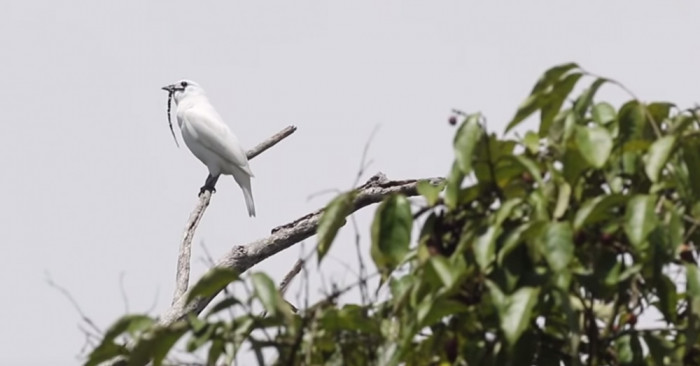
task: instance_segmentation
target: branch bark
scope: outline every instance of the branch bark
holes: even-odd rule
[[[186,224],[182,240],[179,251],[177,267],[175,289],[172,304],[174,304],[186,293],[189,283],[191,251],[191,244],[196,230],[211,199],[211,191],[204,191],[199,197],[199,202],[191,214]],[[252,159],[273,146],[296,131],[296,126],[289,126],[257,145],[246,153],[248,160]]]
[[[235,270],[242,273],[263,260],[274,255],[315,234],[323,209],[319,209],[290,223],[274,228],[268,237],[243,245],[234,246],[228,253],[218,260],[216,266]],[[357,193],[350,214],[373,203],[378,203],[391,194],[402,194],[408,196],[417,196],[417,180],[389,181],[381,172],[371,178],[368,182],[356,189]],[[168,326],[181,319],[190,313],[198,314],[210,303],[214,296],[195,299],[188,304],[186,302],[187,296],[182,295],[161,316],[159,321],[161,325]],[[432,184],[439,184],[444,178],[429,178],[428,181]]]

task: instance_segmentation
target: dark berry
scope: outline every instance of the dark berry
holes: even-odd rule
[[[614,238],[612,234],[610,233],[605,233],[605,232],[601,234],[600,241],[604,244],[610,244],[613,240]]]

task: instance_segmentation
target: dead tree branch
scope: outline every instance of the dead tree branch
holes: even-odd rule
[[[218,260],[216,266],[235,270],[242,273],[263,260],[274,255],[315,234],[323,209],[321,209],[304,216],[292,222],[273,229],[270,236],[247,244],[234,246],[228,253]],[[356,189],[357,193],[350,214],[371,204],[378,203],[391,194],[402,194],[408,196],[417,196],[417,186],[418,180],[389,181],[383,174],[379,173],[371,178],[368,182]],[[216,295],[205,298],[197,298],[186,304],[187,296],[180,296],[169,309],[164,312],[160,318],[161,325],[170,325],[191,313],[199,314]],[[439,184],[444,178],[432,178],[427,180],[433,184]]]
[[[204,191],[199,197],[199,202],[191,214],[186,224],[179,252],[178,258],[175,289],[172,304],[176,303],[188,289],[190,272],[191,245],[194,234],[211,200],[211,191]],[[246,153],[248,159],[252,159],[273,146],[296,131],[296,126],[289,126],[257,145]]]
[[[285,294],[291,282],[295,277],[302,269],[305,263],[303,259],[299,259],[288,273],[283,279],[280,284],[279,289],[280,294],[283,295]]]

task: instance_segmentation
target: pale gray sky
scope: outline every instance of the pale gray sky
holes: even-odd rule
[[[463,1],[282,1],[260,2],[226,1],[60,1],[5,0],[0,28],[0,105],[4,111],[0,139],[0,225],[3,235],[0,287],[3,299],[0,309],[0,365],[74,365],[84,337],[76,326],[80,319],[68,301],[45,283],[46,274],[70,291],[87,314],[102,328],[125,312],[119,289],[119,276],[123,271],[130,311],[147,311],[156,300],[155,315],[168,306],[172,292],[178,240],[207,170],[184,148],[177,150],[168,131],[165,108],[167,94],[159,88],[184,77],[198,81],[243,143],[249,147],[292,122],[300,128],[296,134],[252,162],[258,218],[248,219],[240,191],[231,179],[223,179],[194,241],[205,241],[215,258],[232,246],[265,236],[271,228],[327,203],[329,195],[307,201],[309,194],[329,188],[348,188],[354,178],[364,143],[376,125],[381,125],[370,150],[371,173],[380,170],[395,179],[444,175],[450,165],[452,128],[446,122],[451,107],[486,113],[491,127],[499,132],[545,67],[574,60],[593,72],[617,78],[645,100],[670,100],[687,107],[700,100],[699,1],[590,1],[583,3],[556,1],[508,1],[467,4]],[[333,257],[355,265],[350,237],[346,231],[322,267],[326,279],[351,280]],[[258,266],[278,279],[289,269],[300,252],[297,246]],[[371,209],[359,216],[365,246]],[[194,246],[195,272],[203,272],[201,247]],[[621,102],[623,94],[607,86],[602,95]]]

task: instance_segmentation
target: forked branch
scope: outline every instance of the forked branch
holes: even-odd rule
[[[323,209],[319,209],[292,222],[275,228],[268,237],[243,245],[234,246],[229,252],[217,261],[216,267],[228,268],[242,273],[261,261],[274,255],[315,234]],[[391,194],[402,194],[408,196],[416,196],[418,180],[389,181],[383,174],[379,173],[371,178],[368,182],[356,189],[356,194],[350,214],[373,203],[378,203]],[[188,305],[187,298],[183,293],[160,318],[160,323],[167,326],[172,324],[190,313],[198,314],[210,303],[214,296],[194,299]],[[432,184],[439,184],[444,178],[431,178],[427,180]]]
[[[211,199],[211,191],[205,190],[199,197],[199,202],[191,214],[185,227],[182,240],[179,251],[177,267],[175,292],[173,298],[172,305],[187,291],[189,283],[191,256],[191,244],[197,227],[203,216],[205,211],[209,204]],[[252,159],[273,146],[296,131],[296,126],[289,126],[257,145],[246,153],[248,159]]]

